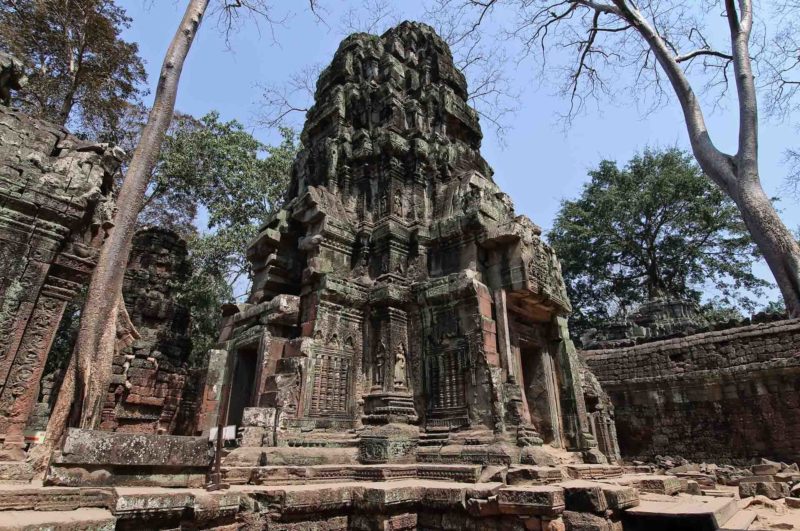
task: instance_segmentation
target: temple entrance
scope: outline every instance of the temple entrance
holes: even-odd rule
[[[258,355],[256,345],[246,347],[241,347],[236,350],[235,354],[236,358],[233,373],[231,380],[230,399],[226,423],[229,425],[235,425],[240,426],[242,421],[244,408],[249,407],[253,391]]]
[[[530,344],[520,348],[520,358],[523,382],[523,387],[532,423],[538,430],[544,442],[555,447],[563,447],[563,441],[561,423],[561,417],[558,381],[552,357],[540,345]]]

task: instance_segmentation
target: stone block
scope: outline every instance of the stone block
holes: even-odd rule
[[[286,488],[282,502],[282,511],[287,514],[300,514],[305,513],[316,514],[326,511],[344,511],[352,507],[358,488],[344,488],[340,486],[316,486],[312,488]]]
[[[564,490],[558,487],[548,486],[521,486],[519,487],[507,487],[498,491],[497,496],[499,509],[502,514],[521,515],[556,516],[560,514],[565,509]]]
[[[267,432],[266,428],[260,427],[244,427],[242,430],[241,441],[240,443],[242,447],[261,447]]]
[[[185,467],[207,467],[211,460],[210,446],[206,438],[162,435],[132,434],[70,428],[68,432],[62,452],[53,461],[60,464],[75,464],[95,466],[162,466]]]
[[[43,530],[72,531],[115,531],[118,520],[107,509],[93,508],[82,508],[77,510],[61,511],[7,511],[2,514],[0,520],[0,527],[4,531],[39,531]]]
[[[242,421],[242,426],[249,427],[271,428],[274,426],[276,417],[277,410],[275,408],[261,407],[249,407],[244,409]]]
[[[601,487],[609,509],[616,511],[625,510],[639,505],[640,501],[638,490],[632,487],[601,483]]]
[[[396,485],[388,484],[355,488],[353,494],[353,501],[354,505],[359,511],[380,512],[387,512],[395,510],[399,508],[412,506],[422,500],[424,489],[418,485],[410,484]]]
[[[613,521],[603,516],[588,513],[565,510],[562,517],[566,531],[623,531],[622,523],[618,521]]]
[[[773,475],[778,473],[781,471],[781,467],[779,463],[763,463],[761,464],[755,464],[750,467],[753,474],[757,476],[762,475]]]
[[[784,498],[790,495],[790,489],[788,483],[776,482],[745,482],[739,484],[739,494],[741,498],[762,495],[770,499],[777,499]]]
[[[790,497],[786,497],[785,499],[785,503],[787,507],[791,508],[800,509],[800,498]]]
[[[507,483],[511,485],[536,484],[545,484],[557,482],[564,479],[561,469],[555,467],[539,466],[519,465],[509,468],[507,474]]]
[[[565,507],[567,511],[571,511],[597,513],[604,513],[609,507],[600,484],[593,482],[581,480],[574,480],[558,484],[564,491]]]
[[[555,466],[559,464],[556,458],[540,447],[536,446],[530,446],[522,449],[520,460],[521,464],[529,464],[543,466]]]
[[[673,495],[681,491],[681,484],[679,479],[674,476],[651,475],[633,476],[625,476],[620,479],[620,483],[635,487],[643,492],[649,492],[658,494]]]

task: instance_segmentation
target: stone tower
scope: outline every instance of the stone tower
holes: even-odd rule
[[[427,25],[405,22],[380,36],[357,34],[345,39],[317,83],[315,104],[309,111],[285,204],[263,228],[248,250],[256,278],[247,304],[229,307],[218,350],[212,352],[202,424],[215,426],[222,383],[231,389],[224,421],[244,427],[246,443],[277,446],[358,447],[361,462],[405,461],[517,462],[543,442],[602,461],[587,420],[576,355],[565,324],[570,308],[555,253],[540,238],[540,229],[526,217],[515,215],[511,199],[492,181],[492,170],[480,154],[481,132],[476,112],[467,104],[467,86],[444,41]]]

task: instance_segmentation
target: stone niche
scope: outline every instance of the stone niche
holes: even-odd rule
[[[286,201],[259,233],[247,251],[256,277],[247,303],[227,307],[219,347],[211,352],[199,425],[206,430],[219,423],[239,425],[245,445],[316,448],[321,455],[327,450],[351,449],[363,463],[411,461],[497,463],[519,462],[528,447],[546,444],[581,453],[594,463],[607,459],[597,448],[586,409],[577,356],[565,324],[570,308],[556,255],[540,238],[541,230],[525,216],[516,215],[510,198],[492,181],[492,170],[480,154],[481,132],[476,112],[467,103],[467,85],[445,42],[426,25],[406,22],[380,36],[357,34],[346,38],[318,80],[314,106],[309,110]]]
[[[87,280],[94,266],[97,252],[110,222],[112,209],[111,188],[121,162],[121,151],[106,145],[84,142],[71,135],[63,128],[30,117],[0,104],[0,415],[0,459],[23,459],[25,426],[39,396],[39,382],[52,341],[66,304]]]

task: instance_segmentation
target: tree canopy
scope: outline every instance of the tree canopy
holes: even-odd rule
[[[698,2],[656,0],[437,0],[440,9],[457,16],[462,36],[480,32],[484,22],[496,12],[500,14],[504,43],[512,36],[521,43],[523,56],[534,57],[550,72],[569,101],[567,121],[586,106],[587,101],[604,99],[656,108],[670,101],[679,103],[693,155],[707,177],[715,183],[735,203],[750,234],[771,271],[790,315],[800,316],[800,246],[779,216],[761,184],[759,162],[759,99],[765,100],[768,114],[782,114],[796,106],[798,62],[796,41],[792,37],[798,22],[797,0],[761,3],[750,0],[706,0]],[[723,108],[728,97],[735,103],[738,120],[736,149],[726,150],[715,139],[705,118],[710,108]]]
[[[603,160],[589,175],[591,179],[577,199],[563,201],[548,238],[562,262],[562,270],[575,311],[575,328],[585,329],[611,317],[615,310],[625,311],[646,300],[661,296],[677,296],[699,301],[703,290],[710,287],[718,292],[718,305],[739,305],[750,311],[753,305],[746,292],[757,293],[768,284],[754,275],[750,267],[758,253],[733,202],[702,173],[689,154],[676,149],[662,151],[648,150],[636,156],[621,169],[615,161]]]
[[[18,104],[29,113],[59,124],[70,126],[75,132],[96,138],[116,129],[127,105],[139,103],[146,77],[144,65],[138,54],[138,45],[124,41],[119,34],[130,25],[130,17],[112,0],[18,0],[0,4],[0,48],[22,60],[28,69],[29,84],[19,94]]]
[[[147,202],[140,215],[140,225],[148,224],[171,228],[187,238],[193,273],[180,295],[186,305],[192,308],[192,334],[195,356],[201,356],[217,338],[220,303],[233,301],[236,295],[246,290],[251,274],[245,255],[248,242],[255,237],[261,225],[282,202],[297,149],[296,135],[291,129],[281,129],[282,141],[277,145],[267,145],[254,138],[237,120],[222,121],[217,112],[211,112],[199,119],[180,114],[176,115],[165,141],[150,186]],[[207,217],[207,227],[195,227],[199,210]]]

